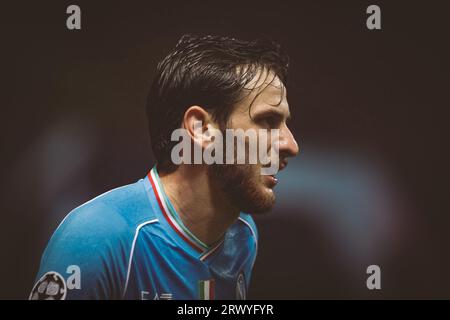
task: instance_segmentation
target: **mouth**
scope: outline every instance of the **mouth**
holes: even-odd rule
[[[285,169],[287,165],[287,161],[288,160],[284,159],[279,162],[279,168],[278,172],[275,174],[271,175],[265,175],[264,174],[263,179],[268,188],[273,189],[278,183],[278,179],[275,175],[279,172]],[[270,167],[270,163],[268,166]]]
[[[278,180],[276,176],[278,173],[279,172],[283,170],[287,167],[287,161],[288,160],[284,159],[279,162],[278,172],[274,173],[276,174],[269,175],[265,175],[264,178],[270,185],[270,188],[272,188],[276,186],[278,182]],[[266,166],[263,167],[269,167],[272,165],[270,164]]]
[[[277,185],[278,181],[278,180],[275,175],[267,175],[263,178],[265,181],[267,186],[271,189],[275,187]]]

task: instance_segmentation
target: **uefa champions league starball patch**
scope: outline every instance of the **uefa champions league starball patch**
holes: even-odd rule
[[[67,290],[65,281],[63,277],[59,273],[51,271],[43,275],[37,282],[33,288],[31,293],[28,300],[64,300],[66,296]]]

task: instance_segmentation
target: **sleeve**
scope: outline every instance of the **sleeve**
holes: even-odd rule
[[[127,246],[126,223],[118,215],[105,205],[97,203],[93,205],[85,205],[72,211],[63,221],[54,233],[47,246],[42,257],[40,266],[35,283],[29,296],[31,300],[96,299],[120,299],[125,281],[128,260],[126,254],[129,250]]]

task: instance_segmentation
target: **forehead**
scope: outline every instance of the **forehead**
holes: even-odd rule
[[[249,108],[251,115],[271,110],[272,111],[276,111],[284,114],[287,118],[289,114],[289,106],[287,100],[287,90],[281,81],[274,73],[260,72],[255,77],[246,87],[244,90],[248,91],[243,94],[246,94],[245,98],[236,105],[235,111],[236,115],[241,114],[249,114]]]

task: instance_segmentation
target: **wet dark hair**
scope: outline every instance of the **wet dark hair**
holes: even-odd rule
[[[180,127],[185,111],[191,106],[196,105],[200,106],[210,113],[213,120],[217,122],[222,126],[226,124],[234,106],[250,92],[246,87],[257,75],[262,75],[262,70],[268,71],[265,75],[272,74],[278,77],[283,84],[287,85],[288,56],[284,53],[278,44],[268,39],[260,39],[248,41],[225,37],[183,35],[174,49],[158,64],[156,74],[150,89],[148,96],[146,108],[151,140],[151,146],[157,162],[158,171],[173,171],[176,167],[170,159],[171,151],[176,142],[171,142],[171,135],[174,130]]]

